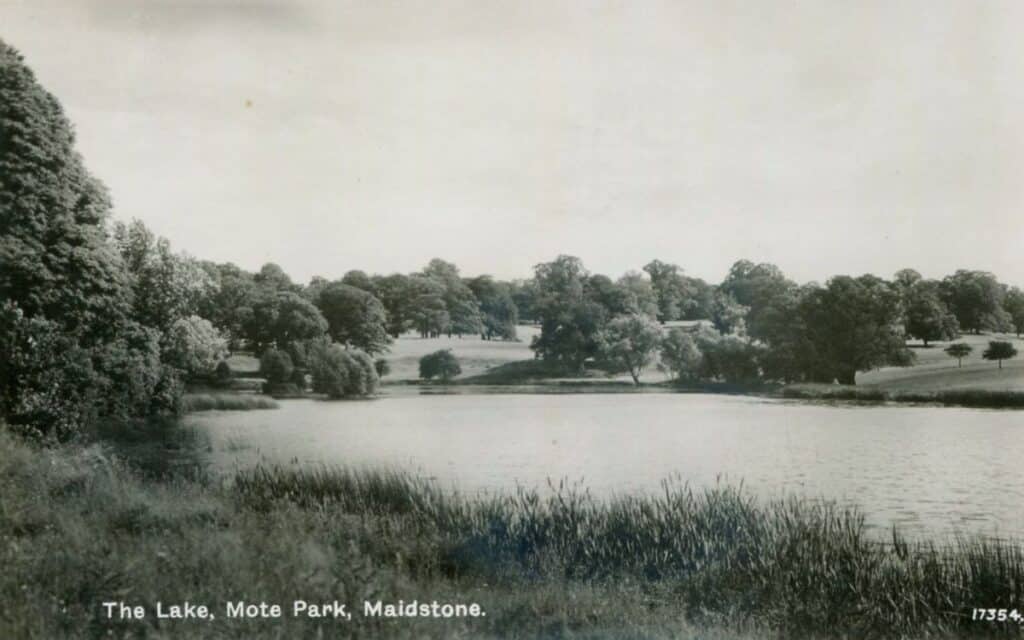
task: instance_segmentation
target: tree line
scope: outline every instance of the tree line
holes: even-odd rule
[[[274,384],[311,385],[314,390],[335,397],[371,393],[387,363],[374,359],[405,331],[424,337],[478,335],[485,340],[513,340],[522,321],[541,327],[530,345],[537,357],[572,373],[591,365],[638,375],[657,351],[675,376],[729,381],[810,380],[853,382],[856,372],[879,366],[909,363],[908,336],[926,341],[948,339],[962,332],[1021,330],[1024,323],[1024,294],[983,271],[959,271],[936,282],[907,269],[886,280],[873,276],[835,276],[823,284],[795,284],[773,265],[738,261],[719,285],[686,275],[681,267],[657,259],[616,279],[587,271],[580,259],[566,255],[535,266],[531,277],[507,282],[487,275],[465,278],[454,264],[435,258],[417,273],[380,275],[353,270],[336,279],[316,277],[303,286],[273,263],[252,273],[232,264],[216,264],[177,252],[138,221],[112,224],[110,196],[75,151],[73,129],[56,98],[43,89],[17,52],[0,41],[0,411],[6,423],[38,436],[70,437],[96,421],[176,412],[186,381],[229,377],[225,358],[232,349],[252,349]],[[710,325],[692,331],[662,326],[678,320],[707,320]]]

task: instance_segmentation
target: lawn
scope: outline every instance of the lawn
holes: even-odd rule
[[[858,386],[870,386],[892,391],[929,391],[979,389],[995,391],[1024,391],[1024,340],[1008,334],[964,335],[954,342],[965,342],[975,349],[963,362],[963,368],[958,367],[957,360],[949,357],[943,351],[951,342],[935,342],[926,348],[917,343],[910,345],[916,356],[916,364],[910,368],[888,367],[860,374],[856,377]],[[1001,371],[996,363],[984,360],[982,354],[990,340],[1005,340],[1013,343],[1023,355],[1004,362]]]
[[[438,350],[450,349],[459,361],[462,371],[462,378],[477,375],[493,367],[511,362],[533,359],[533,353],[529,348],[532,337],[539,333],[539,327],[520,325],[517,329],[518,341],[483,340],[477,335],[430,338],[424,339],[413,333],[405,333],[391,345],[389,351],[379,356],[387,360],[391,367],[390,373],[383,378],[384,383],[418,379],[418,364],[421,357]]]

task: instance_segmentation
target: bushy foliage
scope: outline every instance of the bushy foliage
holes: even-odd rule
[[[449,349],[443,349],[424,356],[419,360],[419,375],[421,379],[430,380],[437,378],[446,383],[460,374],[461,374],[461,367],[457,359]]]
[[[700,377],[709,380],[717,380],[738,384],[750,384],[759,381],[761,376],[759,361],[762,352],[761,348],[747,341],[732,335],[717,336],[710,332],[704,332],[697,337],[697,346],[702,355],[700,367]]]
[[[40,437],[68,440],[101,418],[129,418],[157,411],[174,411],[178,406],[182,384],[175,370],[160,360],[160,333],[133,320],[132,280],[116,245],[108,240],[106,225],[111,205],[103,185],[89,174],[74,147],[74,133],[57,100],[40,86],[18,53],[0,41],[0,289],[0,414],[18,431]]]
[[[983,352],[982,357],[987,360],[993,360],[997,361],[1001,370],[1003,360],[1014,358],[1018,354],[1017,350],[1011,342],[1005,341],[990,341],[987,349]]]
[[[233,372],[230,365],[226,360],[221,360],[214,369],[213,380],[217,386],[225,387],[229,386],[233,377]]]
[[[391,341],[386,328],[386,312],[380,301],[373,295],[361,289],[339,282],[326,284],[317,294],[315,302],[327,322],[327,331],[333,341],[343,345],[360,349],[368,353],[377,353],[384,350]]]
[[[669,371],[673,378],[677,380],[693,380],[699,376],[702,355],[692,335],[684,329],[679,327],[672,327],[662,341],[660,355],[662,366]]]
[[[337,344],[318,343],[311,348],[309,361],[313,388],[315,392],[324,394],[331,398],[361,397],[373,394],[378,386],[378,376],[372,359],[366,352],[351,348],[347,349]]]
[[[271,384],[282,384],[290,381],[294,371],[294,366],[291,358],[286,352],[275,349],[269,349],[263,353],[260,359],[260,374]]]
[[[164,338],[165,361],[179,368],[188,377],[192,378],[209,376],[213,374],[216,367],[228,356],[227,341],[217,329],[207,320],[194,315],[178,319],[172,324]]]
[[[640,313],[612,319],[601,334],[601,364],[610,372],[628,372],[635,384],[639,384],[639,377],[645,367],[651,363],[661,343],[661,327],[652,317]]]
[[[391,372],[391,367],[388,361],[382,358],[375,359],[374,366],[379,378],[382,378],[387,375]]]

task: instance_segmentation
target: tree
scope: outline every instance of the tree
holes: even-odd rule
[[[658,298],[650,280],[642,274],[635,271],[630,271],[623,275],[617,282],[617,286],[627,292],[631,299],[631,305],[634,313],[640,313],[658,319],[659,313]]]
[[[998,361],[999,369],[1002,369],[1002,361],[1006,359],[1010,359],[1016,356],[1018,352],[1016,348],[1010,342],[1004,341],[990,341],[987,349],[983,352],[982,357],[987,360],[994,360]]]
[[[702,356],[692,335],[687,331],[679,327],[672,327],[662,341],[660,355],[662,364],[677,381],[696,378],[699,374]]]
[[[534,337],[531,347],[537,356],[549,362],[558,362],[573,371],[580,371],[587,360],[596,356],[600,350],[599,335],[607,322],[609,315],[606,306],[594,300],[586,291],[595,289],[588,273],[579,259],[572,256],[561,255],[555,261],[535,265],[536,294],[535,310],[541,325],[541,334]]]
[[[601,348],[601,360],[610,372],[628,372],[636,385],[639,385],[639,377],[645,367],[650,364],[661,343],[661,329],[655,318],[642,314],[633,314],[612,319],[602,333],[600,338]]]
[[[366,273],[360,270],[350,270],[342,277],[341,282],[375,295],[377,294],[373,281]]]
[[[295,368],[292,359],[286,352],[275,349],[267,349],[260,358],[260,375],[264,377],[270,385],[279,385],[291,381]]]
[[[711,321],[716,330],[723,334],[729,334],[746,335],[746,319],[749,309],[738,302],[733,295],[717,288],[712,295]]]
[[[904,300],[905,314],[905,331],[907,335],[920,339],[926,347],[929,341],[955,339],[959,334],[959,325],[956,318],[941,299],[938,282],[919,279],[908,286],[900,288]]]
[[[758,382],[760,378],[759,361],[762,349],[735,335],[719,335],[710,330],[700,331],[696,340],[698,348],[702,355],[699,372],[702,378],[712,380],[720,380],[728,383],[747,384]]]
[[[777,266],[769,263],[755,264],[746,260],[740,260],[733,265],[725,279],[719,287],[721,293],[731,297],[739,305],[747,310],[744,318],[745,330],[753,339],[764,340],[769,330],[765,325],[774,308],[796,288],[796,284],[788,280]]]
[[[802,296],[797,312],[804,339],[802,345],[807,352],[801,359],[805,375],[813,381],[830,382],[835,379],[844,384],[855,384],[855,373],[886,365],[906,366],[914,358],[905,345],[905,337],[898,293],[886,282],[874,276],[866,275],[861,277],[837,276],[829,280],[825,287],[810,289]]]
[[[372,280],[375,293],[383,305],[387,315],[386,330],[393,338],[397,338],[404,332],[413,326],[412,310],[414,294],[413,284],[409,276],[397,273],[387,276],[374,276]]]
[[[966,343],[960,342],[949,345],[944,351],[948,356],[958,359],[958,368],[962,368],[962,359],[973,352],[973,347]]]
[[[75,149],[74,133],[57,99],[40,86],[20,55],[0,40],[0,306],[0,417],[16,430],[39,437],[69,438],[102,417],[133,417],[177,408],[181,387],[175,371],[160,361],[159,334],[131,320],[132,285],[117,246],[108,239],[106,224],[112,206],[103,185],[88,172]]]
[[[1005,310],[1009,316],[1015,331],[1018,337],[1024,332],[1024,292],[1017,287],[1013,287],[1008,290],[1005,296],[1003,304]]]
[[[183,371],[186,376],[192,378],[211,376],[218,364],[228,356],[227,341],[208,320],[195,316],[184,318],[180,318],[173,323],[164,338],[164,360]]]
[[[478,301],[471,290],[459,275],[459,270],[454,264],[435,258],[423,269],[422,276],[441,285],[441,293],[449,321],[445,330],[449,337],[453,334],[461,335],[471,333],[479,333],[482,328],[482,323]]]
[[[320,293],[315,303],[327,321],[328,333],[335,342],[347,346],[358,348],[370,354],[380,353],[391,343],[386,330],[386,313],[380,301],[370,293],[339,282],[328,284]]]
[[[983,330],[1001,331],[1010,329],[1010,317],[1002,308],[1004,289],[993,274],[981,271],[960,270],[943,279],[940,285],[940,296],[955,316],[963,330],[978,334]]]
[[[419,360],[419,374],[420,378],[428,381],[434,378],[440,378],[442,382],[446,383],[461,373],[461,368],[457,359],[452,353],[450,349],[443,349],[424,356]]]
[[[340,345],[323,342],[316,342],[311,350],[310,357],[310,369],[314,392],[322,393],[333,399],[368,396],[373,394],[379,383],[373,360],[366,352],[352,348],[344,348]]]
[[[507,283],[497,282],[489,276],[484,275],[470,280],[466,283],[479,302],[482,319],[481,337],[485,340],[490,340],[496,338],[506,340],[515,339],[518,320],[518,310],[511,296],[510,287]]]
[[[294,291],[262,288],[257,294],[251,308],[242,313],[242,333],[249,341],[252,348],[258,353],[269,347],[286,349],[293,343],[314,339],[325,335],[329,324],[319,309],[307,298]]]

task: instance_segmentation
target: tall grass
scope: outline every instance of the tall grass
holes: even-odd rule
[[[252,394],[218,393],[200,393],[196,394],[186,394],[182,400],[182,409],[187,412],[196,412],[214,410],[244,411],[249,410],[272,409],[278,408],[278,404],[271,398],[265,396]]]
[[[283,502],[319,509],[368,514],[389,519],[404,530],[440,538],[429,557],[419,558],[447,576],[489,581],[511,579],[532,584],[633,583],[672,599],[687,619],[701,624],[765,626],[787,637],[821,636],[870,637],[937,635],[989,632],[993,629],[970,620],[970,611],[982,602],[1020,604],[1024,598],[1024,557],[1019,546],[984,539],[958,540],[942,546],[927,542],[908,542],[894,530],[889,545],[867,537],[863,515],[856,510],[794,498],[760,503],[735,486],[722,486],[701,490],[666,481],[660,496],[595,500],[584,490],[562,483],[543,494],[528,490],[471,500],[439,491],[436,487],[402,474],[272,468],[261,468],[237,474],[234,491],[251,507],[267,510]]]
[[[880,389],[875,387],[862,387],[846,385],[808,384],[795,384],[784,387],[780,392],[781,397],[795,399],[826,400],[847,400],[871,402],[935,403],[956,406],[962,406],[982,408],[1024,408],[1024,392],[1003,390],[961,389],[918,392]]]
[[[596,500],[579,486],[559,484],[542,493],[531,490],[469,498],[403,473],[269,467],[241,471],[225,482],[140,479],[96,447],[47,450],[26,445],[0,433],[0,637],[217,637],[709,638],[936,637],[1012,634],[1014,628],[970,621],[971,607],[1020,606],[1024,581],[1024,560],[1018,545],[982,539],[957,541],[947,546],[904,540],[896,533],[888,545],[869,539],[858,511],[794,499],[758,502],[737,487],[724,485],[702,490],[668,481],[658,496]],[[288,604],[295,599],[345,601],[358,610],[365,599],[479,602],[487,618],[390,621],[356,616],[347,624],[306,619],[216,621],[209,623],[107,620],[99,603],[115,599],[146,606],[189,599],[223,611],[223,601],[240,599]]]

